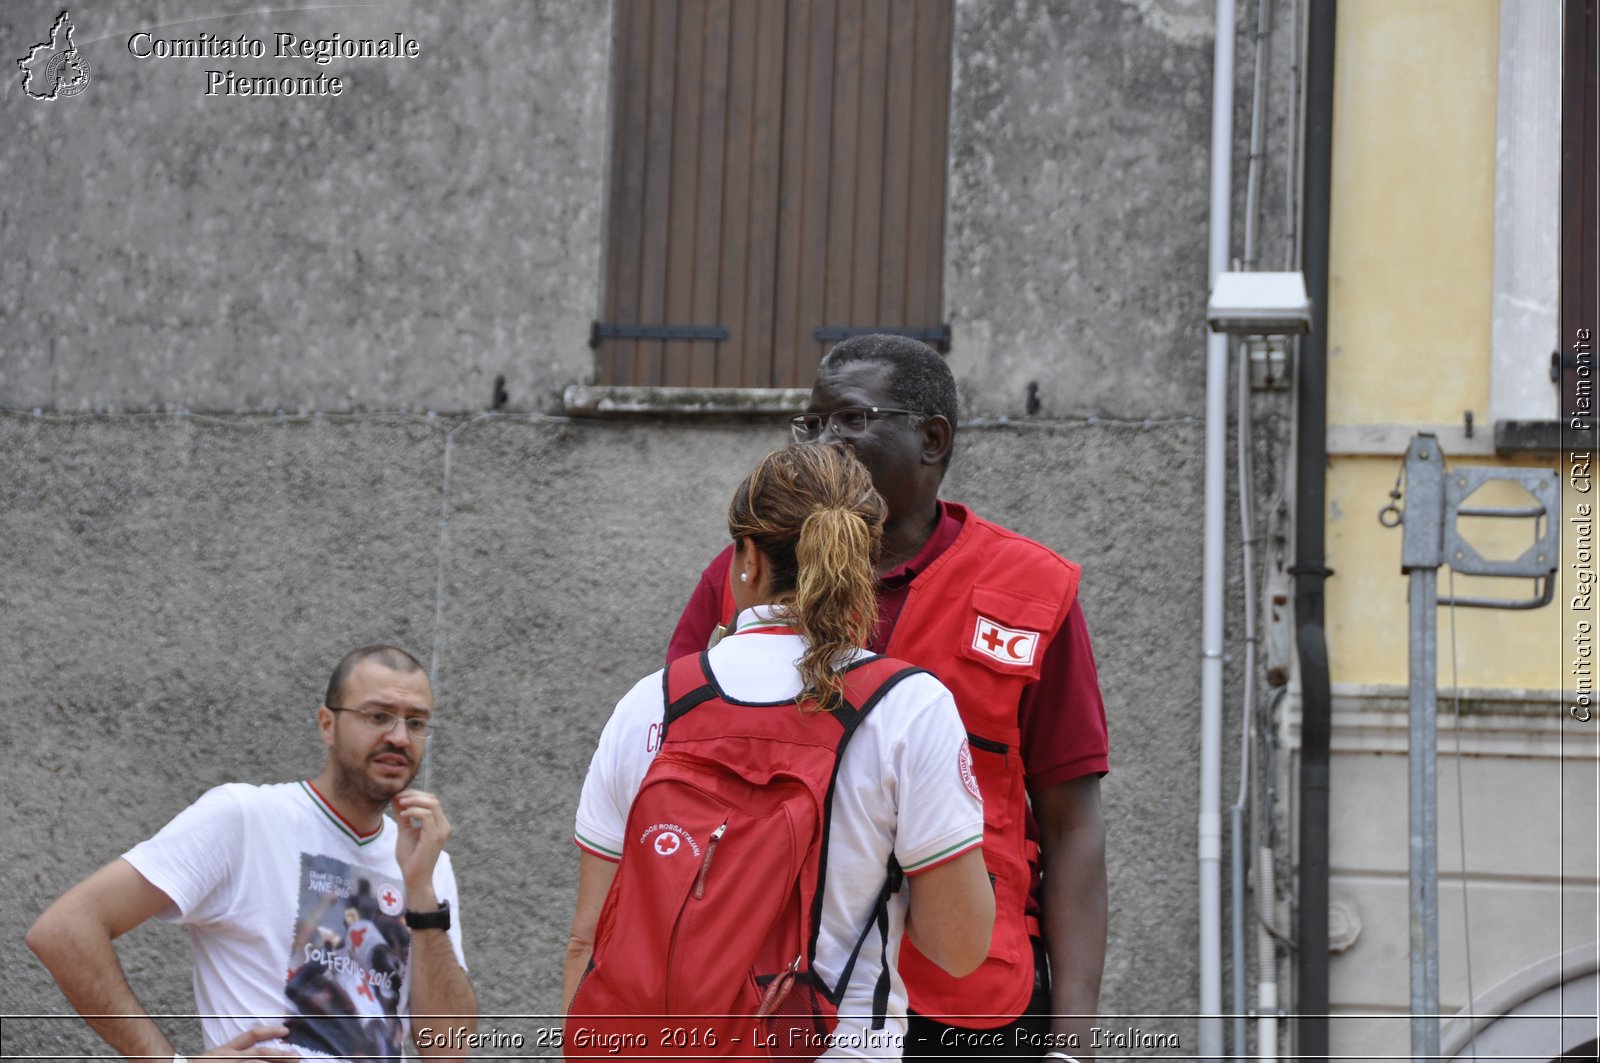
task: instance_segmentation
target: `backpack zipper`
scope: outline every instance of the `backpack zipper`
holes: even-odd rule
[[[710,836],[702,864],[698,873],[693,890],[693,897],[698,900],[703,898],[706,878],[718,842],[725,832],[727,827],[727,820],[714,830]]]
[[[803,955],[797,955],[794,961],[771,982],[759,1005],[755,1015],[757,1019],[763,1018],[775,1012],[787,996],[794,985],[798,971],[804,959]]]

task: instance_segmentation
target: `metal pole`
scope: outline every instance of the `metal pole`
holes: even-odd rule
[[[1410,574],[1409,751],[1408,757],[1409,809],[1410,984],[1412,1019],[1412,1052],[1414,1061],[1432,1060],[1439,1054],[1439,997],[1436,738],[1437,711],[1436,679],[1437,663],[1437,568],[1413,568]]]
[[[1434,436],[1422,433],[1414,437],[1405,459],[1406,495],[1401,569],[1409,575],[1409,734],[1408,761],[1410,948],[1410,969],[1412,1054],[1415,1063],[1434,1060],[1439,1054],[1439,966],[1438,955],[1436,730],[1437,704],[1437,573],[1443,559],[1444,515],[1444,457]]]
[[[1454,573],[1542,580],[1545,588],[1530,599],[1446,598],[1447,605],[1513,609],[1537,608],[1549,602],[1559,554],[1557,523],[1550,521],[1549,507],[1559,488],[1554,474],[1546,470],[1468,467],[1447,471],[1436,437],[1422,432],[1414,437],[1405,457],[1406,504],[1403,519],[1402,572],[1409,576],[1409,736],[1408,757],[1410,969],[1412,1060],[1431,1063],[1440,1053],[1437,827],[1437,574],[1447,555]],[[1458,520],[1461,516],[1535,519],[1536,541],[1519,557],[1509,560],[1486,559],[1461,536]],[[1482,484],[1498,479],[1519,484],[1540,503],[1532,507],[1491,507],[1463,505]]]

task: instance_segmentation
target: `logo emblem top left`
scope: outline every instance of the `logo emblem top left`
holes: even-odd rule
[[[91,73],[90,65],[73,42],[74,29],[69,12],[63,10],[52,26],[49,40],[33,46],[26,57],[16,60],[22,72],[22,86],[26,95],[32,99],[50,101],[80,94],[89,84]]]

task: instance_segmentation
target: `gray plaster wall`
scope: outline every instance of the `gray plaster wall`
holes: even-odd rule
[[[258,14],[247,3],[149,0],[71,8],[93,81],[82,96],[46,103],[24,99],[15,80],[0,93],[0,431],[0,679],[13,697],[0,729],[11,762],[0,791],[13,810],[0,834],[0,956],[1,1051],[22,1057],[99,1052],[95,1038],[63,1012],[61,995],[21,943],[30,920],[67,886],[146,835],[214,783],[302,778],[321,764],[310,720],[333,660],[350,645],[388,639],[438,659],[439,699],[447,719],[429,770],[455,821],[468,959],[487,1015],[552,1012],[576,878],[571,818],[593,740],[617,696],[653,668],[698,571],[723,543],[722,510],[733,483],[782,433],[752,424],[578,421],[557,416],[562,388],[590,378],[586,330],[598,300],[611,11],[587,0],[385,5]],[[1111,728],[1113,772],[1105,781],[1112,934],[1101,1007],[1109,1022],[1177,1034],[1192,1053],[1197,995],[1196,828],[1205,213],[1211,46],[1207,12],[1184,0],[962,0],[957,6],[946,296],[968,423],[945,492],[1079,560]],[[410,63],[134,60],[126,35],[163,26],[160,34],[412,35],[422,55]],[[151,924],[122,943],[129,979],[158,1014],[192,1012],[186,942],[179,931]],[[338,100],[206,99],[204,70],[221,64],[251,75],[338,72],[348,85]],[[47,38],[58,5],[14,0],[0,6],[0,60]],[[1257,460],[1262,497],[1271,497],[1285,434],[1280,403],[1263,412]],[[500,374],[511,396],[505,412],[476,420]],[[534,1054],[539,1021],[496,1019]],[[1027,382],[1037,381],[1041,412],[1023,416]]]
[[[496,375],[505,375],[520,407],[555,404],[562,385],[589,370],[586,340],[598,284],[610,23],[606,5],[581,0],[431,4],[414,1],[293,10],[227,0],[120,3],[73,4],[74,40],[91,67],[91,84],[80,96],[43,103],[25,98],[19,79],[9,78],[1,97],[6,141],[0,152],[0,403],[65,410],[477,409],[489,406]],[[308,39],[410,37],[420,45],[416,59],[340,59],[325,65],[273,56],[278,31]],[[334,75],[344,82],[339,97],[205,96],[212,68],[251,77]],[[265,42],[267,58],[134,57],[129,36],[143,29],[158,39],[244,36]],[[25,0],[0,6],[5,69],[49,34],[62,5]]]
[[[426,659],[432,651],[441,555],[444,616],[436,693],[444,723],[429,770],[453,820],[467,954],[486,1015],[554,1012],[578,858],[569,838],[578,791],[593,743],[613,701],[657,666],[685,595],[725,537],[721,511],[738,478],[779,437],[745,428],[577,423],[542,417],[449,422],[381,415],[363,418],[39,417],[0,418],[0,542],[9,564],[0,629],[13,710],[0,716],[0,740],[12,755],[0,792],[9,807],[0,884],[15,901],[0,911],[5,1013],[48,1014],[65,1010],[57,989],[20,941],[29,921],[67,886],[153,831],[206,788],[227,780],[282,781],[314,774],[322,757],[311,721],[330,667],[343,648],[378,639],[398,640]],[[1159,531],[1160,552],[1127,519],[1198,508],[1199,425],[1181,422],[1139,426],[1055,426],[969,432],[947,490],[1085,564],[1084,604],[1096,641],[1115,757],[1104,791],[1111,842],[1112,942],[1104,992],[1107,1013],[1192,1011],[1193,758],[1189,699],[1199,671],[1183,619],[1198,616],[1198,588],[1188,570],[1199,542]],[[192,1012],[185,935],[153,923],[132,934],[122,950],[130,979],[157,1014]],[[96,1041],[75,1019],[7,1020],[4,1051],[25,1056],[93,1051]],[[442,556],[439,524],[446,432],[452,427],[449,521]],[[532,1037],[535,1021],[495,1020]],[[1188,1035],[1189,1019],[1161,1026]]]
[[[1023,413],[1031,381],[1043,416],[1156,418],[1200,412],[1203,398],[1214,5],[1186,0],[1023,0],[1013,3],[962,2],[957,5],[945,307],[955,338],[950,358],[969,410],[987,415]],[[1284,204],[1290,107],[1291,28],[1280,3],[1264,50],[1267,71],[1256,268],[1284,269]],[[1257,3],[1238,4],[1234,123],[1234,247],[1242,249]]]
[[[593,375],[586,333],[599,304],[610,34],[610,5],[589,0],[432,4],[403,0],[346,8],[260,12],[258,5],[210,0],[76,5],[75,38],[93,77],[83,95],[42,105],[6,82],[0,171],[0,405],[57,410],[476,410],[490,405],[495,377],[504,375],[511,409],[559,412],[562,389]],[[1045,416],[1162,417],[1196,413],[1202,388],[1211,59],[1210,6],[1183,0],[964,0],[956,6],[945,309],[956,333],[952,359],[970,414],[1020,414],[1033,381]],[[1264,172],[1262,246],[1281,246],[1289,28],[1275,28],[1268,113],[1276,140]],[[419,43],[417,59],[309,61],[271,57],[274,32],[310,38],[406,35]],[[346,83],[339,98],[206,97],[209,69],[256,77],[332,73]],[[238,35],[265,40],[268,58],[135,58],[128,37],[143,29],[162,39]],[[0,5],[0,41],[17,56],[47,37],[60,7],[36,0]],[[1242,209],[1253,9],[1240,15],[1236,205]]]

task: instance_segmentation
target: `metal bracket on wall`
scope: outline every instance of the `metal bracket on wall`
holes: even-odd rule
[[[872,334],[887,334],[907,337],[930,344],[942,353],[947,353],[950,347],[951,335],[950,325],[946,323],[934,327],[912,328],[892,326],[821,326],[814,330],[813,336],[817,341],[829,342],[843,340],[854,336]]]
[[[648,339],[702,341],[721,341],[729,338],[729,330],[723,326],[695,325],[649,325],[605,323],[595,320],[592,324],[589,345],[596,349],[604,339]]]
[[[1532,578],[1538,591],[1533,597],[1524,599],[1491,599],[1472,597],[1440,597],[1439,605],[1525,610],[1542,607],[1552,601],[1559,553],[1558,523],[1550,519],[1550,510],[1558,491],[1557,473],[1549,470],[1488,467],[1464,467],[1445,472],[1444,491],[1443,561],[1456,572],[1468,575]],[[1485,559],[1460,533],[1458,523],[1460,517],[1532,519],[1537,533],[1531,546],[1515,559],[1500,561]],[[1495,507],[1467,506],[1462,504],[1482,486],[1495,481],[1516,483],[1533,495],[1535,505],[1520,507]]]
[[[1250,386],[1253,391],[1288,391],[1291,386],[1290,369],[1292,362],[1290,355],[1290,336],[1253,336],[1245,339],[1243,345],[1249,359],[1250,373]]]

